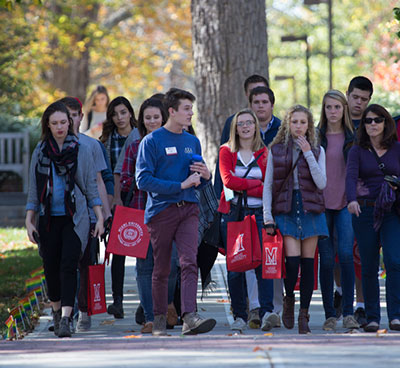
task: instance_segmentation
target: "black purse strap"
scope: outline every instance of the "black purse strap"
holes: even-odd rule
[[[297,165],[300,158],[300,156],[302,153],[300,152],[298,157],[291,169],[289,173],[285,179],[283,183],[276,196],[276,199],[280,195],[289,179],[293,173],[294,170]]]
[[[236,221],[240,220],[239,219],[240,211],[241,211],[243,204],[246,209],[248,207],[247,198],[247,190],[244,190],[243,192],[238,195],[237,209],[236,216]],[[242,178],[246,178],[250,171],[253,166],[254,161],[255,162],[256,164],[258,160],[263,154],[264,152],[265,151],[261,152],[249,166],[246,171]]]
[[[370,151],[372,152],[377,162],[379,168],[383,173],[384,175],[388,175],[385,165],[381,160],[381,159],[378,155],[375,149],[372,147]]]
[[[133,196],[133,192],[137,189],[135,178],[133,178],[133,179],[126,197],[124,203],[122,204],[126,207],[128,207],[131,201]]]

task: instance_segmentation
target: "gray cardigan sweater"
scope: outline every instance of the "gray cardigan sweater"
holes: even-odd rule
[[[97,190],[96,173],[91,159],[92,155],[88,147],[80,144],[79,146],[77,170],[75,178],[75,183],[76,211],[73,217],[74,229],[80,239],[82,252],[83,254],[88,242],[90,222],[89,219],[88,206],[92,207],[96,205],[101,205],[102,203]],[[26,210],[33,210],[36,212],[40,212],[40,204],[37,195],[37,191],[35,170],[38,159],[40,146],[42,142],[39,142],[32,155],[30,166],[29,183]]]

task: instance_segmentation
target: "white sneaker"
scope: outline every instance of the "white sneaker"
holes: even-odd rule
[[[246,329],[247,325],[245,321],[241,318],[236,318],[236,319],[231,326],[231,330],[235,330],[242,331]]]
[[[262,319],[262,324],[261,329],[264,331],[268,331],[277,326],[279,325],[280,319],[278,314],[271,312],[266,312]]]

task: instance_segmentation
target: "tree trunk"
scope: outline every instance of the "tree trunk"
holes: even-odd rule
[[[196,131],[202,143],[202,148],[207,162],[211,168],[215,165],[223,126],[226,118],[247,105],[243,85],[245,79],[252,74],[259,74],[268,78],[267,34],[265,0],[217,0],[192,0],[191,4],[192,26],[192,43],[195,66],[195,82],[197,98],[198,118],[196,126]]]

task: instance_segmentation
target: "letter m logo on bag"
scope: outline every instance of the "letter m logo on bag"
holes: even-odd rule
[[[237,255],[239,253],[244,251],[245,250],[243,244],[244,233],[240,233],[242,234],[239,234],[236,240],[234,248],[234,252],[233,255]]]
[[[266,256],[265,261],[265,265],[268,266],[276,266],[277,264],[277,252],[278,248],[276,247],[270,248],[272,249],[266,248],[264,249],[266,253],[265,256]]]
[[[95,283],[93,284],[94,294],[94,302],[97,302],[101,301],[100,290],[101,284],[99,283]]]

